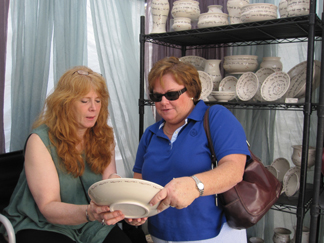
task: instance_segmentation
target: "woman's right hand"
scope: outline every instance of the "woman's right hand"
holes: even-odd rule
[[[102,206],[96,205],[92,200],[88,208],[88,215],[90,220],[93,221],[98,221],[103,224],[109,225],[113,225],[124,219],[125,217],[122,212],[118,210],[116,211],[111,212],[109,206]]]

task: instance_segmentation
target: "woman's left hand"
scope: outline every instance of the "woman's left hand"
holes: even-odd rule
[[[170,206],[179,209],[185,208],[189,206],[199,195],[198,190],[194,190],[196,185],[194,180],[190,177],[183,177],[179,178],[176,178],[170,181],[161,191],[156,194],[150,202],[150,205],[154,206],[158,203],[160,203],[157,210],[162,211]]]
[[[147,219],[147,217],[143,218],[138,218],[134,219],[130,218],[125,219],[125,221],[129,224],[133,226],[139,226],[145,223]]]
[[[96,220],[102,223],[103,224],[109,225],[113,225],[124,219],[125,217],[122,213],[122,212],[118,210],[113,212],[111,212],[109,206],[102,206],[96,205],[92,200],[90,203],[88,214],[89,212],[89,217],[91,214],[90,220]]]

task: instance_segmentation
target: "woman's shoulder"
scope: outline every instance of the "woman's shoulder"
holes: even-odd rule
[[[44,125],[41,125],[37,127],[32,130],[32,133],[35,133],[39,135],[42,134],[40,135],[44,134],[48,134],[49,128],[47,125],[43,124]]]

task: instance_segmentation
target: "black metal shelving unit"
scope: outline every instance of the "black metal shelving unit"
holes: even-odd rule
[[[186,51],[192,49],[229,47],[240,46],[261,45],[304,42],[308,42],[306,86],[305,101],[295,104],[264,102],[226,102],[228,103],[205,102],[210,105],[215,104],[221,104],[231,109],[287,110],[304,111],[302,162],[300,180],[301,180],[300,187],[298,194],[293,197],[289,197],[282,195],[272,209],[288,213],[296,214],[297,219],[296,242],[301,242],[302,230],[304,217],[307,211],[310,210],[312,220],[311,224],[310,243],[317,242],[318,232],[318,228],[321,211],[324,207],[324,194],[319,195],[322,189],[317,170],[321,165],[323,142],[324,97],[320,97],[319,103],[312,103],[312,87],[313,75],[310,70],[313,70],[314,56],[314,45],[315,41],[322,41],[323,37],[323,15],[321,20],[315,13],[315,2],[311,1],[309,15],[255,22],[223,26],[157,34],[145,34],[145,18],[141,16],[140,53],[140,87],[139,110],[139,137],[142,137],[144,126],[144,106],[151,105],[155,105],[150,101],[144,98],[144,65],[145,43],[152,43],[182,50],[181,51],[183,56],[185,56]],[[310,117],[312,111],[317,111],[318,117],[317,151],[314,174],[314,184],[306,184],[306,179],[309,141]],[[324,76],[321,71],[320,93],[324,93]],[[324,70],[324,63],[322,60],[321,65],[321,70]]]

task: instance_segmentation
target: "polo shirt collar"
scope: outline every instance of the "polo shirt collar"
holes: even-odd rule
[[[203,100],[199,100],[192,111],[187,118],[189,122],[189,120],[202,121],[204,117],[205,111],[206,111],[208,107],[204,102]],[[162,118],[159,122],[156,123],[149,127],[149,128],[152,132],[156,134],[161,127],[162,127],[165,122],[166,121]]]

